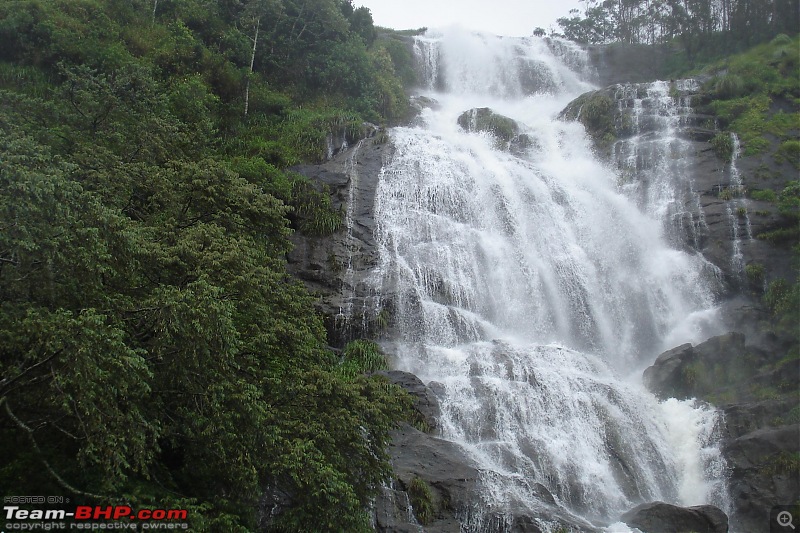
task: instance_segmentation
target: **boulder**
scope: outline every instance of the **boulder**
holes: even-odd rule
[[[669,350],[659,355],[653,365],[644,370],[643,376],[644,382],[648,389],[660,398],[673,397],[684,399],[688,396],[691,388],[686,379],[685,375],[687,366],[696,361],[697,357],[691,344],[687,343]]]
[[[728,517],[723,511],[716,507],[709,505],[704,505],[685,508],[661,502],[652,502],[640,505],[623,515],[620,520],[629,526],[637,528],[644,533],[728,533]]]
[[[436,110],[440,108],[440,105],[438,101],[432,98],[422,95],[413,95],[409,97],[409,116],[407,121],[409,124],[416,125],[421,124],[420,116],[426,108]]]
[[[438,428],[438,421],[441,414],[440,407],[438,399],[431,389],[424,384],[416,375],[406,372],[397,370],[377,372],[377,374],[387,377],[390,382],[401,387],[409,393],[414,398],[414,409],[419,417],[419,421],[424,428],[430,431],[434,430]]]
[[[404,423],[400,428],[392,433],[392,443],[388,450],[393,467],[394,481],[390,486],[384,488],[375,501],[375,514],[377,530],[381,532],[410,531],[422,531],[415,517],[408,489],[415,478],[421,479],[430,489],[432,506],[436,520],[442,522],[438,531],[447,531],[446,522],[456,520],[455,513],[481,501],[480,474],[476,466],[466,455],[462,448],[456,444],[424,433]],[[449,529],[459,532],[460,526]],[[432,531],[426,524],[425,531]]]
[[[497,147],[517,154],[522,154],[535,144],[529,135],[520,132],[519,124],[511,118],[501,115],[488,108],[473,108],[462,113],[457,120],[458,125],[467,132],[486,132],[495,137]]]
[[[739,381],[739,374],[747,373],[748,352],[745,346],[745,337],[742,333],[733,332],[715,337],[697,345],[685,344],[667,351],[658,356],[654,364],[643,372],[644,384],[661,399],[672,397],[683,399],[694,397],[703,397],[723,384]]]

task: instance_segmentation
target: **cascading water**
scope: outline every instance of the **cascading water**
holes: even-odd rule
[[[738,277],[740,284],[744,281],[745,272],[744,255],[742,249],[742,230],[740,226],[740,221],[744,222],[745,237],[749,242],[753,240],[752,230],[744,196],[743,183],[738,167],[737,162],[741,154],[741,146],[738,137],[735,133],[730,133],[731,153],[731,158],[729,170],[730,180],[727,188],[720,190],[720,196],[726,199],[725,207],[731,232],[732,247],[731,264],[732,270]]]
[[[606,525],[641,501],[663,500],[687,505],[720,500],[722,461],[712,443],[716,417],[712,410],[673,400],[661,404],[632,378],[661,350],[682,342],[703,340],[713,332],[713,295],[707,279],[713,278],[701,257],[668,247],[668,210],[643,210],[636,192],[619,185],[617,173],[595,158],[581,125],[557,121],[554,117],[574,97],[592,88],[580,70],[581,51],[560,42],[558,58],[545,40],[500,38],[453,30],[417,38],[415,47],[427,84],[424,94],[438,101],[434,109],[425,109],[417,126],[393,128],[394,157],[381,171],[375,207],[381,262],[377,275],[394,311],[396,366],[420,375],[440,396],[442,437],[460,443],[481,467],[486,512],[501,513],[522,507],[538,518],[555,509]],[[488,132],[466,132],[456,124],[463,111],[486,107],[515,120],[526,141],[513,151]],[[482,530],[480,512],[465,520],[470,531]],[[665,176],[658,199],[671,195]],[[537,519],[548,530],[546,519]]]
[[[621,128],[630,130],[631,136],[614,144],[614,156],[620,169],[621,181],[627,196],[634,198],[642,211],[651,213],[665,224],[666,236],[675,247],[684,242],[691,242],[695,249],[700,249],[698,234],[708,230],[699,194],[695,189],[691,170],[688,164],[692,142],[677,135],[679,128],[685,127],[692,114],[690,93],[697,91],[698,85],[694,80],[679,80],[674,82],[657,81],[649,84],[631,84],[622,86],[617,90],[616,99],[625,122]]]

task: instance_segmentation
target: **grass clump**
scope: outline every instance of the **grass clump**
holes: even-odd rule
[[[432,522],[435,513],[433,501],[433,496],[429,486],[420,476],[415,476],[410,482],[407,490],[412,508],[417,521],[422,525],[426,525]]]
[[[782,142],[775,154],[775,160],[779,162],[787,161],[796,169],[800,169],[800,140],[796,139],[791,139]]]

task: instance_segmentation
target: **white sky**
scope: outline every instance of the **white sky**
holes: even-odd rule
[[[458,25],[468,29],[477,30],[507,36],[529,36],[535,27],[540,26],[549,32],[550,26],[556,27],[556,19],[568,15],[570,8],[581,7],[578,0],[353,0],[355,7],[364,6],[370,9],[376,25],[399,30],[423,27],[433,28]]]

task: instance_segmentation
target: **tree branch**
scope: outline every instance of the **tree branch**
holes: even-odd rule
[[[3,396],[0,400],[0,404],[5,404],[5,408],[6,412],[13,422],[28,435],[34,449],[39,456],[42,463],[53,478],[65,489],[75,494],[98,500],[106,500],[110,498],[103,496],[79,490],[68,483],[53,469],[45,458],[33,434],[33,430],[31,429],[12,412],[7,397]]]

